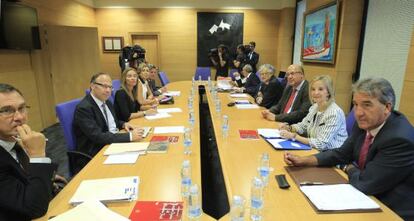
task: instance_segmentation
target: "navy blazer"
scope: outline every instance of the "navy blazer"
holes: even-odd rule
[[[414,129],[403,114],[393,111],[382,128],[376,136],[371,146],[367,155],[365,169],[361,170],[356,167],[349,170],[348,175],[350,184],[366,194],[373,195],[406,220],[414,220]],[[351,135],[340,148],[320,153],[315,155],[320,166],[331,166],[339,164],[347,164],[359,161],[359,154],[365,138],[366,131],[361,129],[355,124]]]
[[[260,80],[255,73],[252,72],[246,80],[244,84],[242,83],[241,79],[237,80],[236,82],[239,87],[244,87],[243,93],[247,93],[253,97],[255,97],[259,89],[260,84]]]
[[[130,142],[129,133],[120,133],[112,134],[109,130],[102,112],[90,94],[87,94],[84,98],[76,107],[74,115],[73,128],[76,139],[76,149],[91,156],[93,156],[102,149],[105,145],[113,143],[122,142]],[[114,118],[117,128],[121,129],[125,122],[118,120],[111,102],[109,101],[105,101]]]
[[[286,122],[292,124],[300,122],[307,115],[308,111],[311,106],[311,103],[309,99],[309,83],[305,80],[300,90],[298,91],[290,112],[291,113],[283,113],[292,92],[292,87],[288,85],[284,90],[281,98],[278,103],[268,110],[276,115],[276,121],[281,122]]]
[[[25,172],[20,165],[4,148],[0,146],[0,220],[11,220],[28,221],[42,216],[47,212],[49,203],[52,197],[52,180],[56,166],[52,164],[38,163],[30,163]]]
[[[268,84],[267,85],[262,82],[260,86],[260,91],[262,94],[262,101],[259,106],[262,106],[266,108],[269,108],[278,103],[281,98],[283,93],[284,87],[275,76],[272,76]]]

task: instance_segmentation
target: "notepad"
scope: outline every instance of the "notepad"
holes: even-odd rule
[[[100,202],[96,200],[91,200],[83,203],[49,220],[50,221],[69,221],[78,220],[99,221],[129,221],[129,219],[118,214],[108,208]]]
[[[104,163],[105,164],[109,165],[110,164],[134,164],[137,160],[139,156],[142,153],[138,152],[125,152],[127,153],[113,154],[108,156]]]
[[[184,133],[184,126],[166,126],[162,127],[155,127],[154,130],[154,134],[158,134],[171,133]]]
[[[149,144],[149,142],[131,142],[129,143],[113,143],[105,150],[104,155],[118,154],[128,152],[145,152]]]
[[[161,95],[170,96],[180,96],[181,92],[179,91],[168,91],[164,93]]]
[[[266,128],[261,128],[257,129],[257,130],[259,134],[260,135],[264,138],[267,139],[274,138],[278,138],[282,137],[280,135],[280,131],[278,129]]]
[[[105,179],[83,180],[80,184],[72,198],[70,199],[69,204],[76,205],[88,200],[98,200],[102,202],[112,202],[129,201],[137,199],[138,195],[138,188],[140,181],[139,176],[132,176],[128,177],[110,178]]]
[[[303,144],[299,142],[289,140],[281,139],[264,139],[270,144],[271,144],[274,149],[281,150],[311,150],[311,148],[309,145]]]
[[[312,203],[318,211],[346,211],[350,212],[373,211],[381,211],[380,206],[373,200],[358,190],[350,184],[337,184],[335,185],[328,185],[300,186],[300,189],[305,195]]]
[[[180,108],[159,108],[157,109],[158,113],[175,113],[182,112],[182,109]]]
[[[167,113],[163,112],[165,113],[161,112],[159,112],[153,115],[149,115],[144,117],[148,120],[153,120],[158,119],[167,118],[171,117],[171,115]]]

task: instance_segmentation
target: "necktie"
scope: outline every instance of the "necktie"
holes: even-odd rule
[[[370,148],[373,138],[373,136],[368,132],[367,131],[365,138],[365,139],[360,151],[358,165],[361,171],[362,170],[363,170],[365,166],[366,159],[368,151],[369,151],[369,146]]]
[[[104,103],[100,106],[102,107],[105,119],[107,125],[109,126],[108,120],[108,116],[106,108],[106,104]]]
[[[26,153],[21,146],[16,143],[13,149],[16,153],[16,156],[19,162],[23,169],[26,169],[28,167],[30,159],[29,158]]]
[[[285,113],[289,113],[288,112],[292,105],[296,94],[297,92],[296,88],[295,90],[294,88],[285,107],[283,112]]]

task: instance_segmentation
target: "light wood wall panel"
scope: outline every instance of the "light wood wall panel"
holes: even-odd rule
[[[342,0],[340,3],[339,25],[337,43],[336,59],[335,64],[304,63],[304,67],[306,74],[306,79],[311,80],[318,75],[329,75],[333,79],[337,104],[343,109],[345,113],[348,113],[350,108],[351,103],[352,77],[356,70],[356,65],[360,38],[359,40],[363,11],[364,1],[356,0]],[[307,11],[314,9],[332,2],[332,0],[307,0]]]
[[[159,33],[160,63],[160,70],[165,71],[171,81],[186,80],[192,77],[196,68],[197,52],[197,12],[207,10],[187,9],[96,9],[96,19],[100,38],[103,36],[123,36],[126,43],[130,43],[130,33],[136,32],[143,33]],[[265,63],[270,63],[275,65],[278,59],[278,50],[279,26],[281,14],[279,10],[208,10],[216,12],[229,12],[244,13],[244,43],[246,44],[250,41],[255,41],[257,45],[256,50],[260,55],[259,65]],[[102,53],[101,60],[103,71],[110,73],[114,78],[118,78],[120,70],[118,63],[118,54]],[[286,25],[290,23],[285,22]]]
[[[412,32],[411,44],[410,46],[408,58],[406,68],[405,78],[404,81],[400,104],[400,111],[404,113],[408,118],[410,120],[411,124],[414,124],[414,103],[412,97],[411,97],[414,93],[414,32]]]
[[[13,85],[20,89],[24,94],[27,102],[31,107],[29,114],[29,122],[33,129],[40,130],[56,122],[54,107],[49,101],[54,99],[53,94],[49,91],[51,84],[46,80],[51,76],[47,66],[50,65],[40,50],[27,51],[5,50],[0,50],[0,81],[4,83],[8,83]],[[94,9],[71,0],[21,0],[22,4],[28,5],[36,8],[38,13],[38,18],[39,24],[48,24],[68,26],[95,26],[95,20]],[[62,50],[66,50],[65,45],[61,45]]]

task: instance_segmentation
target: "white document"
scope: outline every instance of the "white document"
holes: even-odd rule
[[[145,152],[147,149],[149,145],[149,142],[131,142],[129,143],[113,143],[105,150],[104,155],[108,155],[117,154],[128,152]]]
[[[134,164],[137,160],[140,154],[140,152],[128,152],[124,153],[116,154],[109,155],[105,161],[104,160],[104,164],[108,165],[113,164]]]
[[[49,220],[50,221],[71,221],[76,220],[99,221],[129,221],[129,219],[122,216],[116,213],[109,209],[104,205],[100,202],[96,200],[90,200],[92,201],[87,201]]]
[[[154,134],[158,134],[173,133],[184,133],[184,126],[166,126],[162,127],[155,127],[154,130]]]
[[[171,115],[167,113],[162,113],[158,112],[157,114],[146,116],[144,117],[148,120],[152,120],[166,118],[171,117]]]
[[[246,98],[250,97],[246,94],[242,93],[233,93],[235,94],[230,94],[230,97],[235,98]]]
[[[248,100],[244,99],[239,99],[241,100],[235,100],[233,101],[237,104],[250,104],[252,103]]]
[[[266,138],[278,138],[282,137],[280,135],[280,131],[278,129],[264,128],[260,128],[258,129],[257,130],[259,135],[261,135]]]
[[[225,90],[230,90],[232,87],[231,83],[230,85],[231,80],[227,79],[223,79],[225,80],[217,80],[217,88]]]
[[[335,185],[322,185],[304,186],[300,186],[301,191],[305,194],[318,210],[344,210],[367,209],[379,209],[380,207],[376,202],[358,190],[350,184],[339,184]]]
[[[237,104],[235,105],[237,109],[257,109],[260,107],[256,104]]]
[[[159,108],[157,109],[158,113],[175,113],[182,112],[182,109],[180,108]]]
[[[80,184],[72,198],[70,199],[69,204],[76,205],[89,200],[98,200],[102,202],[108,202],[129,201],[137,199],[138,195],[138,188],[140,180],[138,176],[133,176],[129,177],[125,177],[113,178],[90,180],[83,180]]]
[[[170,96],[180,96],[181,92],[179,91],[168,91],[164,93],[161,95]]]

